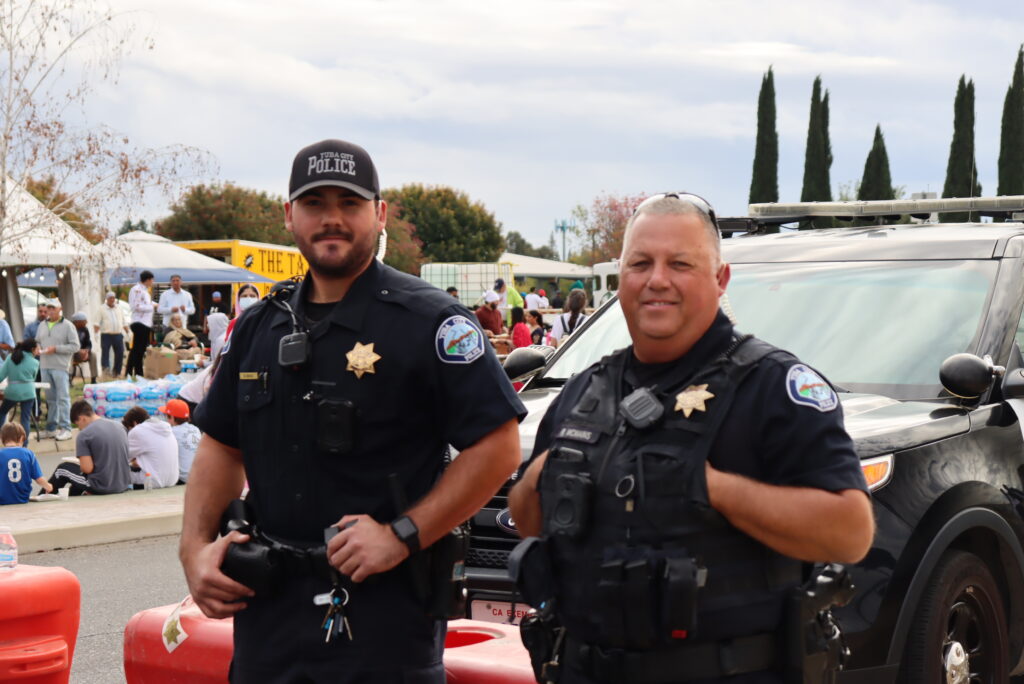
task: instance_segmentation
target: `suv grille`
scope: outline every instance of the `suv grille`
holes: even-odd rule
[[[479,549],[471,547],[467,552],[466,561],[467,566],[477,567],[503,569],[507,567],[510,551],[498,549]]]

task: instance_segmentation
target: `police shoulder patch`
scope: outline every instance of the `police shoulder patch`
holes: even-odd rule
[[[789,369],[786,380],[786,389],[791,400],[798,405],[807,406],[814,408],[821,412],[828,412],[834,410],[838,404],[838,397],[829,384],[817,373],[806,365],[796,364]]]
[[[457,364],[469,364],[484,355],[486,342],[482,333],[469,319],[461,315],[453,315],[444,320],[440,325],[435,336],[435,344],[438,357],[442,362]]]

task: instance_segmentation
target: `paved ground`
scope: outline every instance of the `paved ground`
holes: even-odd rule
[[[188,594],[183,574],[177,559],[177,536],[164,536],[135,541],[91,546],[59,551],[21,554],[20,563],[45,566],[62,566],[75,574],[81,583],[82,593],[80,628],[72,668],[71,684],[109,684],[124,681],[123,662],[123,635],[126,624],[135,613],[150,608],[178,602]]]

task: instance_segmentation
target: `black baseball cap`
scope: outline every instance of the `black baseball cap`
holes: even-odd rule
[[[334,186],[349,189],[367,200],[380,199],[380,190],[377,172],[373,162],[366,150],[359,146],[342,140],[328,139],[310,145],[299,151],[294,160],[289,185],[289,201],[293,201],[306,192],[317,187],[326,186]]]

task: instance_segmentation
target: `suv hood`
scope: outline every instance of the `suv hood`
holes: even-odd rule
[[[936,402],[916,401],[900,401],[879,395],[843,393],[839,395],[844,413],[845,425],[854,442],[857,454],[863,458],[903,450],[923,444],[936,441],[969,431],[971,423],[966,409]],[[561,386],[541,386],[528,388],[519,395],[529,413],[520,425],[521,446],[524,460],[528,459],[532,451],[539,424],[548,408],[561,390]]]

